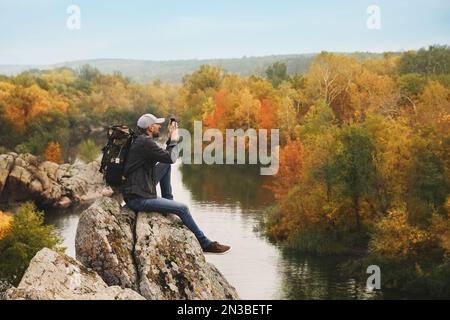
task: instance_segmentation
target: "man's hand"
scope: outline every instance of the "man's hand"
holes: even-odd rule
[[[170,123],[168,129],[171,142],[178,142],[180,138],[178,132],[178,126],[177,122],[174,121]]]
[[[171,136],[173,132],[177,129],[177,123],[174,121],[173,121],[169,123],[168,128],[169,136]]]

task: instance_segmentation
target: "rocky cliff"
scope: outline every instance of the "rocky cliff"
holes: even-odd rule
[[[155,213],[135,213],[126,208],[122,208],[116,200],[103,196],[81,214],[76,236],[76,260],[46,249],[36,255],[26,272],[18,288],[10,289],[7,293],[7,299],[139,299],[143,297],[147,299],[239,299],[237,292],[214,266],[206,261],[199,244],[195,237],[175,215],[163,215]]]
[[[9,153],[0,155],[0,202],[6,202],[10,204],[30,199],[35,200],[45,205],[50,205],[60,208],[65,208],[77,203],[85,201],[90,201],[102,195],[105,191],[102,175],[99,172],[99,162],[95,161],[89,164],[85,164],[80,162],[73,164],[65,164],[59,165],[55,163],[46,161],[42,162],[35,156],[28,154],[23,154]]]

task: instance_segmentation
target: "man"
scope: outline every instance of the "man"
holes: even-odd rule
[[[122,187],[122,193],[125,201],[128,207],[136,212],[145,211],[149,212],[170,213],[178,215],[186,226],[193,232],[205,253],[222,254],[229,252],[232,247],[220,244],[207,238],[197,225],[191,215],[189,209],[186,205],[173,200],[171,184],[171,165],[177,160],[178,154],[178,145],[177,123],[173,122],[169,124],[169,133],[170,137],[166,144],[166,149],[160,148],[154,140],[158,137],[160,132],[161,124],[165,122],[165,118],[158,118],[151,114],[145,114],[139,118],[137,124],[139,132],[137,137],[130,148],[125,165],[125,175],[127,178]],[[162,198],[156,196],[156,184],[160,184]]]

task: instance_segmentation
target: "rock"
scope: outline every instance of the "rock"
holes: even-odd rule
[[[64,209],[69,208],[72,204],[72,200],[66,196],[64,196],[59,200],[58,205],[58,207],[62,209]]]
[[[169,214],[167,216],[155,213],[139,213],[136,221],[135,213],[126,208],[121,208],[119,203],[115,200],[110,198],[103,198],[98,200],[81,215],[76,236],[76,256],[84,265],[95,270],[108,285],[119,285],[123,288],[129,288],[137,290],[141,295],[148,299],[239,299],[236,291],[213,265],[207,263],[200,246],[192,232],[185,227],[177,216]]]
[[[94,270],[110,285],[119,285],[124,288],[137,289],[137,273],[133,258],[133,246],[134,242],[133,233],[135,217],[134,212],[126,209],[122,210],[119,204],[111,198],[101,198],[81,214],[77,229],[75,246],[76,250],[76,258],[86,266]]]
[[[178,217],[174,215],[164,216],[157,213],[139,213],[136,230],[137,240],[135,247],[140,276],[139,292],[148,299],[168,300],[179,299],[206,299],[211,300],[238,299],[237,292],[214,266],[206,262],[203,252],[197,240],[192,232],[186,228]]]
[[[9,154],[0,155],[0,201],[7,201],[11,203],[23,201],[31,199],[37,200],[45,205],[51,205],[60,208],[66,208],[74,204],[82,202],[90,202],[102,196],[102,189],[104,189],[103,177],[99,172],[99,160],[86,164],[79,162],[75,164],[65,164],[59,165],[55,163],[46,161],[42,162],[35,156],[28,154],[7,153]]]
[[[0,155],[0,193],[2,192],[5,186],[8,177],[11,172],[15,162],[15,157],[18,155],[14,153],[9,153],[11,154],[6,154]]]
[[[63,254],[57,253],[49,249],[44,248],[33,258],[18,287],[6,290],[6,300],[28,299],[37,300],[144,300],[144,298],[135,291],[128,289],[123,289],[117,286],[109,286],[93,271],[87,268],[75,260]]]

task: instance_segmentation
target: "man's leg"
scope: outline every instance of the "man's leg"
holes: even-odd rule
[[[186,205],[176,201],[162,198],[151,199],[137,198],[131,200],[127,203],[128,207],[135,211],[152,212],[167,213],[171,213],[175,214],[180,217],[183,222],[194,234],[198,240],[200,244],[203,249],[207,248],[212,242],[212,241],[207,238],[197,225],[194,220],[190,213],[189,209]]]
[[[171,164],[159,163],[155,166],[155,185],[159,183],[160,184],[161,194],[162,198],[173,200],[173,197],[171,183]]]

